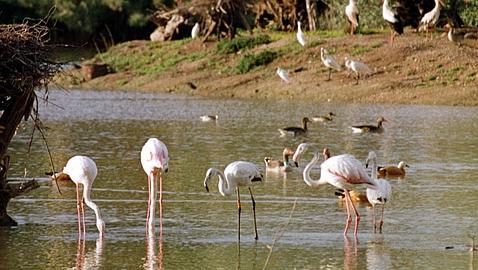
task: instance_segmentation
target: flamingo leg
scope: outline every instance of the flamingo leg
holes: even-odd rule
[[[353,201],[352,201],[348,190],[346,190],[346,197],[347,197],[352,208],[355,214],[355,220],[354,231],[354,235],[356,238],[358,231],[358,227],[360,220],[360,216],[354,205]]]
[[[258,240],[258,236],[256,220],[256,215],[255,208],[256,204],[250,187],[249,186],[249,190],[251,197],[253,209],[253,214],[254,228],[255,236],[255,240]]]
[[[162,169],[159,173],[159,208],[160,216],[159,214],[160,224],[160,234],[162,234],[162,220],[163,212],[162,203],[163,197],[162,180]]]
[[[80,204],[81,206],[81,200],[80,196],[79,187],[80,186],[76,185],[77,197],[77,209],[78,227],[78,234],[79,240],[81,237],[82,226],[81,223],[81,209]]]
[[[375,205],[372,206],[373,212],[372,212],[373,228],[375,234],[376,232],[376,218],[375,211],[376,213],[375,209]]]
[[[84,207],[83,196],[81,196],[81,203],[80,205],[81,209],[82,219],[83,235],[85,239],[86,237],[86,230],[85,215],[85,211]]]
[[[379,232],[382,233],[382,229],[384,221],[383,220],[384,212],[385,204],[382,204],[381,219],[380,221]]]
[[[150,197],[151,189],[151,185],[150,180],[151,176],[152,175],[148,174],[148,202],[147,209],[146,226],[146,230],[148,233],[148,227],[150,215],[151,195]]]
[[[240,194],[239,189],[240,188],[236,187],[237,197],[237,206],[238,214],[238,218],[237,233],[238,241],[240,241],[240,221],[241,211]]]
[[[349,227],[351,223],[351,216],[349,203],[348,196],[348,190],[344,190],[345,198],[346,207],[347,213],[347,217],[343,234],[344,234],[345,238],[346,237]]]

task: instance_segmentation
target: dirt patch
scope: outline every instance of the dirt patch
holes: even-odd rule
[[[206,57],[192,61],[184,61],[177,64],[174,70],[152,75],[138,76],[130,72],[115,73],[73,86],[76,87],[102,89],[132,89],[140,91],[165,92],[175,92],[212,97],[226,97],[268,99],[305,99],[320,102],[330,101],[348,103],[419,104],[459,105],[472,106],[478,105],[478,41],[469,41],[466,45],[458,46],[448,41],[444,33],[429,39],[416,33],[408,32],[396,38],[393,46],[388,43],[388,33],[371,35],[334,38],[322,38],[318,36],[307,36],[310,45],[289,51],[282,49],[279,58],[266,66],[255,69],[246,74],[238,74],[233,71],[242,53],[211,58],[210,54]],[[342,64],[345,56],[367,63],[374,71],[372,75],[360,79],[357,86],[353,77],[344,70],[339,72],[332,72],[331,81],[326,81],[327,70],[320,61],[320,46],[328,49]],[[295,36],[291,34],[286,38],[255,48],[251,53],[266,49],[276,50],[296,46]],[[184,44],[182,53],[206,51],[214,50],[214,43],[202,43],[196,40]],[[290,71],[291,83],[284,83],[275,73],[278,66]],[[129,48],[133,51],[147,47],[148,42],[139,41]]]

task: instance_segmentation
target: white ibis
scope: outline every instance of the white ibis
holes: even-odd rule
[[[349,4],[345,7],[345,14],[350,27],[350,34],[353,35],[358,27],[359,25],[359,11],[357,5],[357,0],[349,0]]]
[[[305,41],[305,36],[301,28],[301,23],[302,22],[298,21],[298,29],[296,34],[297,40],[298,41],[300,45],[305,46],[306,40]]]
[[[278,67],[276,73],[284,82],[289,83],[290,81],[290,79],[287,71],[286,70],[279,67],[279,69]]]
[[[222,196],[227,196],[232,194],[235,189],[237,197],[238,221],[238,240],[240,240],[240,224],[241,208],[239,187],[248,187],[252,201],[254,224],[255,237],[256,241],[258,238],[255,209],[255,203],[250,186],[255,182],[262,181],[262,175],[256,165],[252,163],[244,161],[235,161],[226,166],[224,172],[214,168],[208,168],[204,182],[204,186],[207,192],[209,192],[208,183],[212,177],[217,175],[219,178],[218,186],[219,192]]]
[[[348,58],[349,57],[345,57],[345,65],[347,69],[354,72],[355,74],[356,79],[356,83],[354,84],[357,84],[361,74],[370,74],[372,71],[369,66],[362,62],[353,60]]]
[[[359,125],[351,126],[353,133],[364,133],[368,132],[373,133],[381,133],[384,131],[383,128],[383,122],[384,122],[388,121],[383,117],[381,116],[377,118],[377,126],[373,125]]]
[[[281,138],[282,137],[289,135],[296,137],[299,136],[306,136],[308,131],[307,127],[307,123],[311,122],[310,121],[309,118],[305,117],[303,118],[302,119],[302,127],[288,127],[280,129],[278,129],[281,134]]]
[[[328,55],[326,49],[322,48],[321,49],[321,60],[323,64],[327,67],[328,71],[328,79],[326,80],[330,80],[331,72],[332,69],[339,71],[341,70],[341,67],[336,60],[332,55]]]
[[[390,201],[392,193],[392,189],[390,184],[387,180],[381,179],[377,179],[377,157],[374,151],[370,151],[367,158],[366,163],[366,168],[371,162],[371,176],[377,185],[377,189],[367,188],[366,192],[368,201],[372,204],[373,210],[372,216],[373,220],[373,224],[374,232],[375,234],[377,226],[375,215],[375,205],[381,205],[382,207],[380,224],[379,225],[379,232],[382,233],[383,221],[384,212],[385,204]]]
[[[192,39],[196,39],[199,35],[200,31],[200,27],[198,22],[196,22],[191,31],[191,35]]]

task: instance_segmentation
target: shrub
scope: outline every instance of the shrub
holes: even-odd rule
[[[239,51],[243,49],[249,49],[261,44],[266,44],[271,42],[270,36],[266,35],[259,35],[252,37],[241,37],[235,38],[231,40],[222,40],[216,44],[216,48],[219,53],[234,53]]]
[[[256,67],[260,66],[265,65],[273,61],[277,56],[277,52],[269,50],[265,50],[255,55],[249,54],[242,57],[236,67],[236,69],[240,74],[246,73]]]

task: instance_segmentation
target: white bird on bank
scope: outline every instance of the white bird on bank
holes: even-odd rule
[[[196,22],[191,31],[191,35],[192,39],[194,39],[198,37],[199,36],[200,28],[199,24],[200,23]]]
[[[298,21],[298,29],[296,35],[297,39],[300,44],[300,45],[305,46],[306,41],[305,40],[305,36],[301,28],[301,23],[302,22]]]
[[[290,81],[290,79],[287,71],[279,67],[280,68],[277,68],[276,74],[284,81],[287,83],[291,82]]]
[[[354,72],[356,77],[356,84],[358,84],[358,81],[360,77],[360,75],[365,74],[370,74],[373,72],[372,71],[369,66],[364,63],[359,61],[355,61],[346,57],[345,58],[345,65],[348,70]]]
[[[338,71],[342,70],[341,69],[340,63],[339,65],[336,60],[332,55],[328,55],[326,49],[322,48],[320,49],[321,53],[321,60],[324,65],[328,68],[328,79],[326,80],[330,80],[331,70],[334,69]]]
[[[348,21],[350,25],[350,34],[353,35],[358,27],[359,25],[359,11],[357,5],[357,1],[355,0],[349,0],[349,4],[346,6],[345,11],[346,16]]]
[[[252,201],[255,235],[255,239],[258,240],[255,209],[255,203],[250,186],[253,182],[262,181],[262,175],[256,165],[252,163],[244,161],[235,161],[226,166],[224,172],[214,168],[208,168],[204,182],[204,186],[207,192],[209,192],[208,183],[212,177],[217,175],[219,178],[218,186],[219,192],[222,196],[226,196],[231,195],[235,190],[237,197],[238,221],[238,240],[240,240],[240,222],[241,208],[239,187],[248,187]]]
[[[377,179],[377,157],[374,151],[370,151],[368,157],[366,161],[366,167],[368,167],[368,164],[371,163],[371,177],[376,183],[378,188],[375,189],[367,188],[366,192],[368,201],[372,204],[373,210],[372,216],[373,222],[374,234],[376,231],[377,227],[375,215],[375,207],[377,204],[382,206],[381,217],[379,228],[379,232],[382,233],[384,209],[386,203],[390,201],[392,190],[390,183],[386,180],[382,179]]]
[[[428,36],[429,29],[434,27],[438,21],[438,20],[440,16],[440,0],[435,0],[435,7],[430,11],[425,14],[420,21],[420,24],[419,31],[426,31],[426,36]]]

